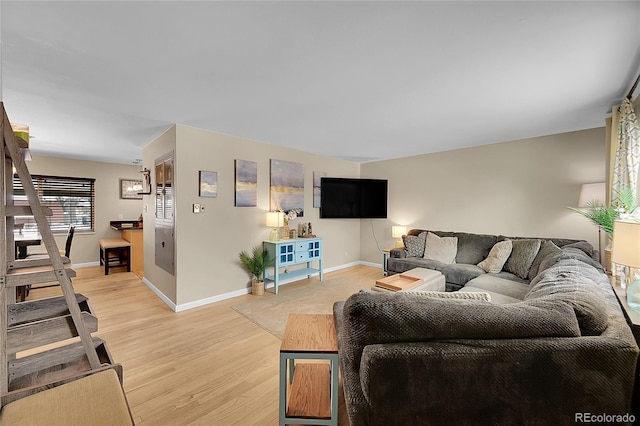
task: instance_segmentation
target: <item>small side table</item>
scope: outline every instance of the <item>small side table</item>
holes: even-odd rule
[[[280,350],[280,374],[279,425],[293,424],[338,425],[338,351],[335,325],[331,314],[290,314],[286,327]],[[328,362],[316,363],[305,362],[296,364],[295,359],[316,360],[328,360]]]
[[[613,276],[609,275],[610,281],[616,295],[621,308],[637,343],[640,347],[640,312],[632,310],[630,306],[627,304],[626,291],[626,287],[621,286],[620,277],[618,276]],[[636,374],[635,383],[632,399],[632,412],[636,414],[640,413],[640,370],[637,370]]]
[[[390,251],[394,249],[396,247],[389,247],[391,248],[383,249],[382,252],[382,267],[383,275],[386,276],[388,275],[387,265],[387,261],[390,256]]]

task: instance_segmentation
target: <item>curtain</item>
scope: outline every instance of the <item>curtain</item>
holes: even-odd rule
[[[611,188],[611,200],[615,203],[622,188],[631,188],[634,194],[637,193],[638,174],[640,166],[640,127],[630,99],[625,98],[619,106],[619,113],[614,115],[614,120],[612,124],[612,132],[617,131],[617,142],[612,173]]]

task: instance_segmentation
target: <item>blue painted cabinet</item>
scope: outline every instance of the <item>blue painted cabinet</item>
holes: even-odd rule
[[[265,269],[265,283],[271,280],[274,284],[275,293],[278,294],[278,287],[281,281],[305,276],[309,277],[315,274],[319,274],[320,282],[323,278],[322,257],[323,243],[322,238],[300,238],[296,239],[263,242],[263,250],[268,253],[268,258],[275,258],[275,262],[273,266]],[[290,266],[299,265],[306,264],[305,267],[294,267],[289,269]]]

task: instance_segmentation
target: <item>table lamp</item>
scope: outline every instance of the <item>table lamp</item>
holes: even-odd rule
[[[402,242],[402,236],[406,234],[407,230],[407,226],[393,225],[392,228],[392,237],[396,239],[396,243],[395,247],[402,247],[403,243]]]
[[[627,303],[632,310],[636,311],[640,311],[640,279],[634,279],[631,268],[640,268],[640,221],[632,220],[616,220],[614,223],[612,255],[612,261],[617,264],[626,266],[625,273]]]
[[[275,212],[266,212],[266,226],[273,228],[269,236],[269,241],[278,241],[280,238],[280,233],[278,228],[282,227],[284,224],[284,213],[279,211]]]
[[[604,181],[599,183],[590,183],[582,185],[579,197],[578,206],[579,209],[584,209],[594,205],[605,205],[606,187]],[[602,228],[598,225],[598,247],[599,255],[602,256],[602,245],[601,243],[602,239],[601,232]]]

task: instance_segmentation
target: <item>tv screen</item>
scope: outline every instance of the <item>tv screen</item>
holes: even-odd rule
[[[384,179],[331,178],[323,177],[321,181],[320,191],[321,197],[320,218],[387,218],[387,203],[388,181]]]

